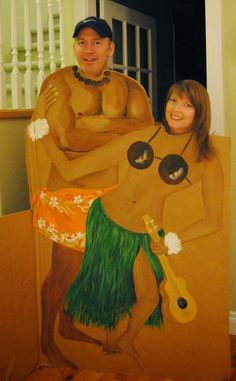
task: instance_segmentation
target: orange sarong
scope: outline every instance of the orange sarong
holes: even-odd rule
[[[100,189],[65,188],[53,192],[49,191],[45,188],[40,189],[34,196],[32,201],[33,219],[33,226],[41,233],[52,240],[57,242],[62,245],[76,250],[83,251],[85,250],[85,241],[86,221],[88,212],[91,205],[96,198],[100,197],[116,188],[117,185],[111,187]]]

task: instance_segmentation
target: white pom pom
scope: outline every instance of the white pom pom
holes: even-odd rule
[[[178,254],[182,249],[182,243],[177,234],[172,232],[168,232],[164,237],[164,241],[166,246],[167,246],[168,250],[168,255]]]
[[[38,119],[34,121],[31,122],[27,127],[27,131],[28,135],[33,142],[43,138],[43,137],[49,133],[49,126],[47,121],[44,117],[44,119]]]

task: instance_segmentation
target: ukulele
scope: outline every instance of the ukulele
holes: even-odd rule
[[[187,323],[193,320],[197,313],[197,308],[196,303],[193,297],[188,293],[185,280],[183,278],[175,276],[170,264],[166,255],[159,255],[158,258],[161,263],[163,269],[165,274],[165,278],[163,285],[164,290],[167,295],[167,305],[163,308],[165,312],[170,314],[175,320],[181,323]],[[147,231],[154,242],[159,242],[161,238],[158,234],[158,230],[156,225],[154,224],[154,220],[151,219],[149,215],[144,215],[143,218],[145,225]],[[165,311],[165,307],[167,307],[167,311]],[[161,288],[162,290],[162,283]]]

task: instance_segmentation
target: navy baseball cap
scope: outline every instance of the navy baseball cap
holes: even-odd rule
[[[96,31],[102,38],[108,37],[111,41],[112,39],[112,31],[110,27],[107,22],[103,19],[92,16],[90,17],[88,17],[83,20],[79,21],[76,25],[74,29],[73,38],[77,37],[82,28],[87,27],[89,27]]]

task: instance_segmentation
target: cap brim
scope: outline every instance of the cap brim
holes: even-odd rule
[[[104,38],[107,37],[111,39],[112,41],[112,36],[109,35],[103,31],[96,25],[95,26],[93,22],[86,22],[86,24],[81,25],[76,28],[72,37],[74,38],[77,37],[80,32],[83,28],[88,27],[96,31],[100,37]]]

